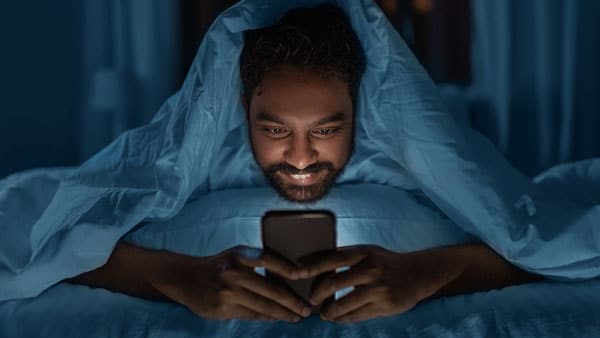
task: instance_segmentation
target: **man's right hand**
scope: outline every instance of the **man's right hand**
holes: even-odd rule
[[[210,257],[194,257],[163,251],[147,249],[123,243],[118,243],[107,263],[99,268],[68,280],[73,283],[83,284],[150,299],[166,299],[182,304],[201,317],[209,319],[246,319],[298,321],[310,314],[310,306],[284,286],[272,282],[255,272],[255,267],[263,267],[274,273],[289,279],[296,279],[295,266],[286,260],[263,252],[259,249],[241,246],[235,247]]]
[[[276,256],[262,252],[256,248],[238,246],[213,256],[200,258],[185,256],[179,256],[160,273],[154,276],[149,282],[155,289],[166,297],[187,307],[202,318],[221,319],[281,320],[295,322],[311,314],[309,305],[282,285],[276,284],[255,272],[255,267],[263,267],[283,277],[291,279],[297,278],[294,265]]]

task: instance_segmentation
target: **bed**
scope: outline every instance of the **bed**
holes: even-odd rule
[[[35,298],[0,302],[0,337],[318,337],[596,337],[600,334],[600,278],[577,283],[569,282],[545,281],[472,294],[428,300],[404,314],[353,324],[337,324],[310,317],[297,324],[234,320],[226,321],[204,320],[178,304],[145,300],[105,290],[64,283],[54,285]],[[332,209],[337,215],[338,246],[361,243],[375,243],[396,251],[412,251],[432,247],[478,241],[456,226],[422,195],[377,185],[348,185],[334,188],[326,199],[311,207]],[[267,209],[296,209],[300,206],[281,200],[271,188],[236,190],[232,189],[204,195],[187,204],[178,216],[168,221],[148,223],[134,229],[124,237],[126,241],[147,247],[201,256],[209,255],[236,244],[260,246],[259,216]],[[372,196],[366,202],[360,196]]]
[[[103,290],[60,283],[34,299],[0,303],[0,337],[174,337],[400,337],[598,337],[600,333],[600,280],[592,280],[576,284],[546,282],[510,287],[500,290],[429,301],[420,305],[405,314],[353,324],[336,324],[322,321],[317,317],[310,317],[297,324],[290,324],[283,322],[215,321],[201,319],[179,305],[147,301]]]

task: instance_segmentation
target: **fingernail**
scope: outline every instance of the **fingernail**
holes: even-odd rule
[[[304,307],[301,312],[302,316],[304,317],[308,317],[311,313],[312,312],[310,308],[308,307]]]
[[[298,322],[302,319],[298,316],[294,316],[292,320],[292,322]]]
[[[299,270],[298,273],[299,278],[307,278],[308,276],[308,271],[303,269],[304,270]]]
[[[318,304],[316,300],[317,299],[310,299],[310,303],[313,305],[317,305]]]

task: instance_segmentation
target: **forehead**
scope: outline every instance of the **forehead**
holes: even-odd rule
[[[302,71],[292,67],[282,67],[268,73],[263,77],[261,84],[256,90],[251,101],[251,113],[254,118],[267,114],[278,118],[284,122],[309,122],[333,115],[343,114],[349,119],[352,114],[352,103],[348,84],[334,76],[324,77],[314,73]]]

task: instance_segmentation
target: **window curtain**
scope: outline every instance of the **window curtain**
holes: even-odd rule
[[[481,130],[493,140],[514,165],[531,176],[557,163],[600,156],[600,37],[597,16],[600,11],[600,0],[504,0],[500,1],[472,0],[473,56],[472,116],[475,127]]]
[[[84,98],[82,104],[80,152],[81,160],[87,159],[126,130],[148,122],[165,99],[177,89],[181,74],[180,1],[148,0],[83,0],[83,18],[82,77]]]

